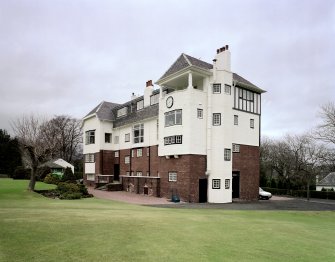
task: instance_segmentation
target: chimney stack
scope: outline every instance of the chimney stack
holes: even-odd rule
[[[216,62],[216,66],[217,70],[222,70],[231,71],[231,65],[230,56],[229,45],[226,45],[222,47],[218,49],[217,48],[217,53],[215,58]],[[214,63],[214,60],[213,61]]]
[[[153,80],[148,80],[146,83],[146,87],[148,87],[153,86],[152,81]]]

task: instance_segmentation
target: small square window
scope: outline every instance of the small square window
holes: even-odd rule
[[[114,153],[114,157],[117,158],[119,157],[119,151],[115,151]]]
[[[219,179],[213,179],[212,182],[212,189],[220,189],[221,185],[221,180]]]
[[[105,143],[111,143],[112,134],[110,133],[105,133]]]
[[[86,174],[86,180],[89,181],[95,181],[95,174]]]
[[[126,176],[129,176],[130,174],[130,172],[128,171],[126,171]]]
[[[221,125],[221,113],[213,113],[213,124],[214,126],[218,126]]]
[[[224,90],[225,94],[226,94],[230,95],[231,93],[231,86],[226,84],[225,85],[225,89]]]
[[[238,115],[234,115],[234,125],[238,125]]]
[[[224,160],[226,161],[230,161],[231,159],[231,149],[224,149]]]
[[[239,153],[240,151],[240,145],[238,144],[233,144],[233,153]]]
[[[142,148],[138,149],[137,150],[137,157],[142,157],[143,152],[142,149]]]
[[[229,189],[230,187],[230,179],[225,179],[225,189]]]
[[[138,176],[142,176],[142,172],[141,171],[137,171],[136,175]]]
[[[250,128],[252,128],[253,130],[254,126],[254,119],[250,119]]]
[[[169,178],[169,182],[177,182],[177,172],[169,172],[168,174]]]
[[[203,119],[203,109],[197,109],[197,118],[199,119]]]
[[[213,94],[220,94],[221,92],[221,84],[213,84]]]

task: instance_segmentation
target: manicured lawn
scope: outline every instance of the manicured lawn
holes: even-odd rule
[[[300,212],[278,211],[238,211],[211,209],[178,209],[145,207],[98,199],[68,200],[54,200],[45,198],[37,194],[25,191],[28,181],[15,181],[8,179],[0,179],[0,261],[268,261],[335,261],[334,237],[335,233],[335,212]],[[39,182],[37,189],[46,188],[50,186]]]

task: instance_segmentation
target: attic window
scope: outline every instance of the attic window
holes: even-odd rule
[[[139,110],[143,109],[144,105],[144,100],[141,100],[137,102],[137,110]]]
[[[124,107],[118,110],[117,111],[117,117],[121,117],[127,115],[127,107]]]

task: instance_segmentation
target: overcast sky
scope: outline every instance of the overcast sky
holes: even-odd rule
[[[172,1],[116,1],[32,0],[26,1],[0,0],[0,90],[1,94],[0,113],[0,129],[11,130],[9,121],[25,114],[54,115],[69,115],[80,119],[103,100],[122,104],[130,99],[131,93],[142,94],[147,80],[157,81],[182,52],[211,63],[218,48],[228,44],[231,50],[232,70],[268,92],[262,96],[262,135],[278,137],[286,133],[300,133],[311,129],[318,123],[320,106],[335,99],[335,1],[318,0],[228,1],[184,1],[180,0]]]

